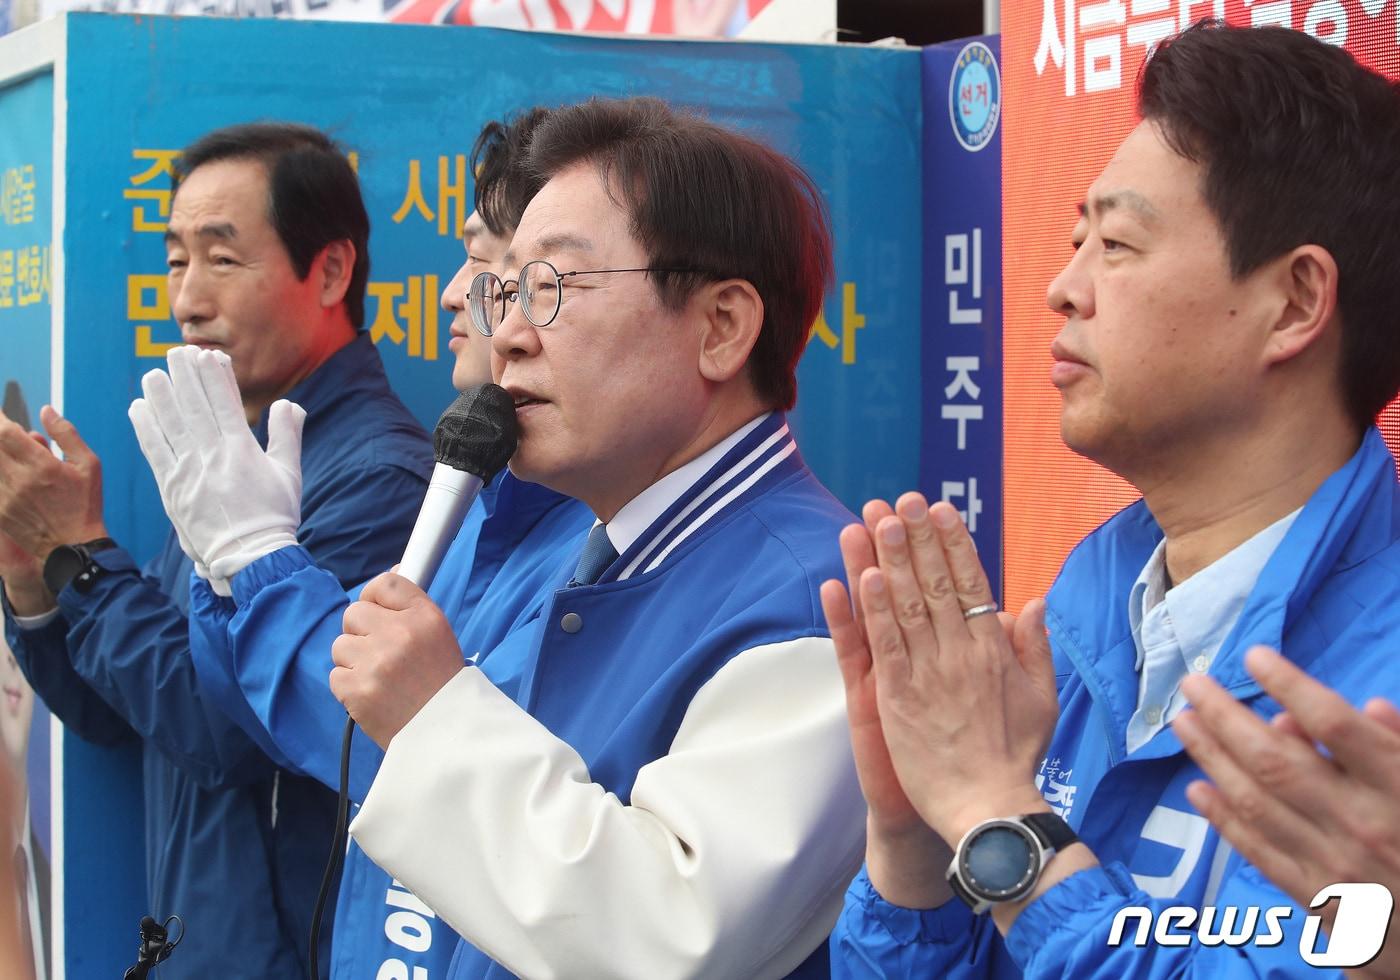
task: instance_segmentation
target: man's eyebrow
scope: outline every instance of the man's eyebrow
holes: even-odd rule
[[[1088,217],[1091,211],[1101,217],[1106,212],[1125,207],[1147,223],[1154,223],[1161,219],[1159,212],[1143,195],[1131,190],[1122,190],[1096,196],[1087,203],[1081,202],[1078,207],[1079,213],[1082,217]]]
[[[194,231],[195,235],[202,238],[212,238],[220,240],[231,241],[237,239],[237,229],[232,223],[222,222],[218,223],[209,223],[201,226]],[[164,237],[165,243],[180,242],[181,236],[167,228]]]
[[[593,241],[571,233],[561,233],[544,237],[533,244],[530,251],[540,256],[549,255],[561,251],[569,251],[591,253],[595,248]],[[517,251],[513,247],[506,252],[503,261],[506,267],[513,267],[517,257]]]

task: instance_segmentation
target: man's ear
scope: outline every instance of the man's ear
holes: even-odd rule
[[[699,354],[699,371],[707,380],[718,383],[729,381],[743,370],[761,331],[764,315],[763,301],[752,284],[744,279],[730,279],[705,286],[695,298],[704,317]]]
[[[324,248],[312,270],[312,275],[319,276],[321,305],[325,308],[331,308],[341,303],[347,294],[354,271],[356,256],[355,246],[347,238],[330,243]]]
[[[1336,329],[1337,299],[1339,276],[1336,261],[1324,247],[1309,244],[1297,247],[1275,261],[1275,274],[1283,301],[1281,310],[1271,329],[1265,350],[1266,363],[1275,364],[1290,360],[1315,346],[1329,331]]]

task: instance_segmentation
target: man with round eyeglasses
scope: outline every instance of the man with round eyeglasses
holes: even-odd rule
[[[447,976],[826,976],[826,938],[861,852],[864,815],[845,729],[842,688],[816,587],[841,567],[836,534],[851,517],[804,467],[782,413],[795,401],[795,369],[831,273],[831,241],[818,191],[800,168],[765,146],[647,99],[593,102],[556,110],[533,133],[527,165],[547,181],[526,208],[498,273],[477,276],[476,328],[490,334],[492,377],[513,396],[521,435],[511,474],[583,502],[597,521],[540,589],[492,590],[477,603],[510,628],[489,643],[455,629],[438,579],[430,596],[397,574],[380,575],[345,612],[329,685],[367,735],[387,750],[351,831],[365,853],[464,937]],[[698,186],[719,187],[718,201],[695,198]]]
[[[515,598],[515,625],[497,645],[468,650],[432,598],[392,573],[374,579],[347,609],[330,688],[386,754],[351,832],[368,854],[465,937],[448,976],[826,976],[825,941],[862,848],[864,815],[845,730],[842,688],[815,589],[841,568],[836,533],[851,518],[803,465],[782,413],[795,401],[795,368],[831,273],[831,241],[818,191],[797,166],[763,145],[650,100],[597,101],[556,110],[532,138],[529,164],[547,180],[524,213],[500,272],[476,276],[469,303],[477,329],[490,336],[493,377],[514,397],[521,436],[511,472],[585,502],[596,519],[591,532],[542,590]],[[501,663],[519,679],[514,687],[492,683]],[[692,191],[702,185],[720,190],[702,202]]]

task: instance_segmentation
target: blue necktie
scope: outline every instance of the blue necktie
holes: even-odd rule
[[[586,542],[578,562],[570,586],[594,584],[605,570],[617,559],[618,555],[606,533],[606,525],[600,523],[593,528]]]

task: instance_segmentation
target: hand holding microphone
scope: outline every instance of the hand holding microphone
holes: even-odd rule
[[[434,432],[436,467],[400,567],[373,579],[343,616],[343,634],[332,646],[331,690],[367,735],[383,748],[464,665],[463,654],[450,624],[425,592],[476,494],[504,467],[515,450],[518,434],[512,398],[496,385],[482,385],[464,392],[443,415]]]
[[[282,399],[269,408],[268,448],[264,452],[249,428],[229,357],[221,352],[178,346],[167,354],[169,374],[155,369],[142,378],[144,398],[133,401],[128,413],[157,482],[164,506],[185,551],[219,594],[229,595],[227,580],[259,557],[297,542],[301,497],[300,449],[305,410]]]
[[[386,748],[393,737],[465,664],[458,641],[444,614],[419,586],[401,575],[387,571],[369,582],[343,616],[343,633],[332,645],[333,668],[329,677],[330,689],[359,727],[381,748]]]

